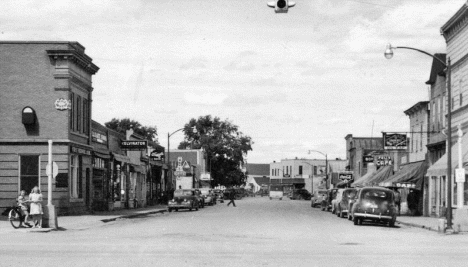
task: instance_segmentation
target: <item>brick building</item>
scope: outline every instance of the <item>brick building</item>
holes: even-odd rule
[[[54,205],[58,208],[58,214],[71,213],[80,213],[88,210],[92,197],[86,189],[91,186],[92,160],[91,125],[92,77],[99,69],[85,53],[85,48],[77,42],[27,42],[1,41],[0,46],[0,57],[3,61],[0,65],[0,123],[0,206],[7,206],[13,203],[20,190],[25,190],[29,193],[34,185],[39,185],[45,197],[47,197],[47,177],[45,171],[47,163],[48,140],[53,140],[53,160],[58,163],[59,173],[53,186]]]

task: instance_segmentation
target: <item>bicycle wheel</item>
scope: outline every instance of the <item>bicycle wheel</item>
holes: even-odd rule
[[[12,226],[16,229],[21,227],[22,225],[22,220],[21,215],[17,210],[13,209],[9,211],[9,220]]]

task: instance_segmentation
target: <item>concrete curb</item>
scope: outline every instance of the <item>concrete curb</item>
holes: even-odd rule
[[[397,220],[397,223],[404,225],[413,227],[420,228],[432,231],[439,232],[437,228],[434,228],[419,224],[413,223],[404,222],[400,221]]]
[[[105,223],[113,221],[117,221],[115,220],[120,219],[126,218],[124,219],[140,217],[144,217],[151,214],[163,213],[167,211],[167,209],[161,209],[157,210],[154,210],[146,212],[142,212],[134,214],[126,215],[122,215],[107,219],[99,220]]]

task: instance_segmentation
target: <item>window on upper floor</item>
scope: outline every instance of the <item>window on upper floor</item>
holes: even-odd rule
[[[69,112],[69,116],[70,122],[69,120],[70,125],[70,129],[73,130],[75,129],[75,111],[74,113],[75,107],[75,99],[74,93],[70,93],[71,107],[71,108]]]
[[[81,96],[77,96],[76,104],[77,108],[76,111],[77,121],[77,125],[76,130],[79,132],[81,132],[82,128],[82,107]]]
[[[461,108],[463,105],[463,95],[464,94],[460,93],[459,98],[459,104]]]
[[[423,125],[421,122],[420,131],[420,149],[422,152],[423,148]]]
[[[87,135],[89,134],[89,107],[87,99],[83,99],[83,133]]]
[[[302,175],[303,173],[303,166],[299,166],[299,175]]]
[[[441,99],[441,103],[442,105],[440,113],[441,115],[441,122],[442,120],[441,127],[444,128],[445,126],[445,112],[446,102],[446,98],[444,94]]]

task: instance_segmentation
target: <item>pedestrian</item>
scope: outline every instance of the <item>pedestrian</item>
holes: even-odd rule
[[[31,194],[29,195],[30,209],[30,214],[33,218],[34,227],[41,228],[42,228],[42,216],[43,212],[42,207],[42,203],[43,197],[38,186],[35,186],[32,190]]]
[[[235,190],[231,190],[230,194],[229,195],[230,202],[226,205],[228,206],[232,203],[234,207],[236,207],[235,203],[234,199],[235,201]]]
[[[417,215],[417,211],[419,202],[419,198],[417,193],[415,190],[411,189],[407,197],[408,208],[409,208],[411,216],[413,216]]]
[[[401,197],[400,193],[397,188],[394,188],[395,205],[397,206],[398,211],[398,215],[400,215],[401,207]]]
[[[32,227],[31,226],[28,221],[29,221],[28,203],[29,201],[26,196],[26,192],[25,190],[21,190],[20,194],[17,199],[18,205],[21,209],[21,211],[25,217],[24,221],[25,225]]]

